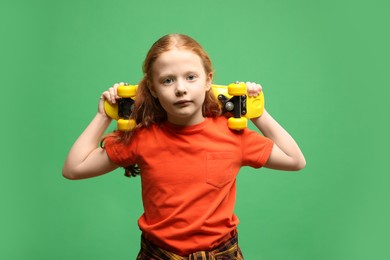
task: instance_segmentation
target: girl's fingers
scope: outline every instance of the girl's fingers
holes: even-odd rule
[[[117,83],[115,84],[107,90],[103,92],[100,98],[100,99],[104,99],[111,103],[111,104],[115,104],[117,99],[119,98],[117,94],[117,88],[124,85],[124,83],[120,82],[122,83]]]
[[[104,103],[106,99],[109,103],[114,104],[118,101],[116,100],[120,97],[117,94],[117,88],[120,86],[122,86],[126,84],[122,82],[121,83],[117,83],[115,84],[107,90],[102,93],[100,97],[98,108],[99,113],[105,114],[104,107]]]
[[[260,84],[258,84],[251,82],[246,82],[247,91],[249,96],[253,96],[255,97],[259,95],[262,90],[262,88]]]
[[[109,88],[108,93],[109,91],[109,99],[108,99],[110,103],[114,104],[116,103],[117,91],[116,91],[118,86],[116,83],[113,87]]]

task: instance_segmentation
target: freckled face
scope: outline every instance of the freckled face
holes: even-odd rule
[[[191,51],[174,49],[161,54],[155,61],[152,68],[152,93],[158,98],[160,103],[167,113],[169,122],[179,125],[192,125],[197,124],[203,121],[202,107],[204,102],[206,91],[210,90],[212,77],[212,73],[206,75],[202,62],[199,56]]]

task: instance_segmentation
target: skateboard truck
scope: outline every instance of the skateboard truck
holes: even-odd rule
[[[228,123],[230,129],[240,130],[247,127],[246,119],[242,117],[246,115],[246,105],[247,99],[245,94],[246,92],[246,85],[241,85],[238,81],[234,84],[230,84],[228,87],[228,93],[234,95],[229,99],[226,95],[222,94],[218,94],[218,99],[222,104],[222,114],[231,113],[234,117],[229,119]]]
[[[229,99],[225,96],[221,94],[218,95],[218,99],[222,104],[222,110],[223,108],[222,114],[231,113],[233,113],[235,117],[240,117],[245,115],[246,113],[246,97],[245,95],[241,96],[236,96],[230,99]],[[236,110],[233,109],[237,108],[236,109]]]

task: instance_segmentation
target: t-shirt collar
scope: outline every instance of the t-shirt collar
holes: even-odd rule
[[[173,132],[177,134],[194,134],[202,131],[211,121],[211,119],[206,117],[201,123],[193,125],[187,126],[176,125],[171,123],[167,121],[162,125],[165,129],[171,132]]]

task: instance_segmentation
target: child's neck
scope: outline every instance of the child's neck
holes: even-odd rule
[[[205,121],[205,117],[202,116],[202,117],[196,119],[190,118],[184,118],[176,119],[168,118],[167,122],[168,121],[171,124],[179,126],[190,126],[197,125]]]

